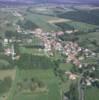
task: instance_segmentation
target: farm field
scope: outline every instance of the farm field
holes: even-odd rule
[[[88,10],[81,12],[72,5],[70,6],[64,5],[58,6],[60,5],[48,5],[44,6],[40,5],[35,6],[29,5],[31,6],[14,7],[4,8],[0,10],[0,100],[77,100],[78,96],[81,98],[85,97],[85,100],[98,100],[99,96],[98,81],[97,82],[98,77],[97,72],[98,74],[99,54],[99,21],[96,21],[99,15],[97,9],[95,12],[90,10],[88,15]],[[93,86],[97,84],[97,88]],[[75,15],[75,13],[78,14],[80,15]],[[82,93],[85,92],[85,95]],[[79,91],[79,96],[78,94]]]
[[[32,48],[34,49],[30,48],[20,47],[20,53],[25,54],[40,55],[43,55],[41,56],[45,55],[44,51],[41,49],[37,50],[39,49]]]
[[[11,95],[9,100],[51,100],[49,99],[54,100],[59,100],[61,99],[60,90],[58,83],[58,81],[56,77],[54,75],[52,70],[43,70],[35,69],[33,70],[18,70],[18,72],[15,84],[13,89],[14,89],[12,94]],[[22,81],[24,79],[28,78],[26,79],[30,78],[28,79],[32,78],[36,78],[39,79],[43,81],[47,88],[47,91],[43,92],[26,93],[17,92],[16,94],[17,86],[17,82]]]
[[[62,70],[66,71],[70,71],[73,67],[73,65],[69,63],[61,63],[59,68]]]
[[[92,30],[98,28],[99,28],[99,26],[85,23],[81,22],[79,22],[71,20],[72,21],[65,22],[55,23],[55,25],[59,25],[57,26],[68,24],[66,25],[70,25],[70,26],[75,28],[73,29],[76,29],[80,31],[89,32],[87,31]],[[67,28],[65,27],[64,25],[65,29]],[[62,28],[64,27],[59,27]],[[72,28],[71,27],[71,29],[72,29]]]
[[[87,36],[87,38],[89,37],[91,38],[89,39],[96,40],[99,45],[99,38],[98,40],[99,34],[98,32],[91,32],[93,33],[89,33]]]
[[[32,42],[27,44],[27,46],[26,46],[26,43],[24,44],[25,46],[22,46],[19,49],[20,50],[20,53],[23,53],[23,54],[26,53],[26,54],[33,54],[33,55],[46,55],[44,54],[44,50],[39,48],[39,49],[37,48],[35,46],[41,46],[44,47],[42,46],[43,44],[42,41],[38,38],[37,37],[34,37],[32,38]],[[25,46],[26,46],[26,47]],[[34,47],[33,47],[34,46]]]
[[[88,40],[92,41],[96,41],[98,45],[99,43],[99,38],[98,40],[99,34],[98,32],[92,32],[84,35],[83,35],[80,37],[79,38],[80,41],[84,41],[88,39]]]
[[[11,12],[0,11],[0,33],[2,34],[7,31],[10,30],[11,31],[15,31],[16,29],[17,28],[13,25],[18,19],[19,21],[18,17],[13,16]]]
[[[68,19],[56,18],[58,19],[53,19],[51,21],[51,19],[47,21],[51,24],[60,23],[64,22],[68,22],[72,21]]]
[[[77,10],[75,11],[68,12],[61,14],[56,14],[60,17],[65,18],[69,19],[68,18],[72,20],[83,22],[95,25],[99,25],[99,19],[98,21],[99,14],[99,10],[94,10],[90,11],[92,10],[87,11],[85,10],[86,11],[81,10]]]
[[[49,16],[45,16],[37,14],[27,13],[28,14],[24,17],[27,19],[31,20],[33,22],[45,31],[51,31],[49,32],[53,31],[57,31],[58,29],[58,27],[56,25],[48,23],[48,21],[47,23],[48,19],[52,19],[53,18]]]
[[[16,74],[16,70],[14,69],[10,70],[0,70],[0,78],[1,80],[5,78],[6,77],[10,77],[14,80],[15,80]],[[5,73],[6,73],[6,74],[5,75]]]
[[[7,89],[8,88],[10,89],[8,90],[4,93],[3,94],[0,90],[0,100],[7,100],[9,96],[12,92],[11,89],[14,82],[16,78],[16,69],[10,69],[12,70],[8,69],[10,70],[0,70],[0,81],[8,78],[9,80],[11,77],[12,82],[11,80],[10,86],[10,88],[8,84],[9,84],[10,83],[6,83],[6,85],[8,85]],[[5,83],[4,84],[4,85],[6,88]],[[10,80],[7,81],[10,82]],[[2,83],[1,85],[3,86]],[[1,90],[1,86],[0,88]],[[3,88],[3,87],[2,86],[2,88]]]
[[[98,100],[99,98],[99,89],[98,89],[94,87],[90,88],[88,88],[85,93],[86,95],[85,96],[85,100]]]
[[[77,30],[88,32],[88,30],[92,30],[96,28],[99,28],[99,26],[98,25],[94,25],[81,22],[73,21],[66,23],[68,24],[75,28],[75,29],[79,29]]]

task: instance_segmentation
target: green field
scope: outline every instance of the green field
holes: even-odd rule
[[[69,63],[61,63],[59,68],[65,71],[70,71],[73,67],[73,65]]]
[[[8,12],[0,11],[0,33],[3,34],[6,30],[10,30],[15,31],[16,30],[14,25],[13,27],[13,24],[16,23],[14,22],[18,20],[18,17],[13,16],[11,12]],[[8,22],[8,26],[7,24]]]
[[[39,38],[34,36],[32,39],[32,45],[39,45],[44,43],[39,39]]]
[[[24,16],[25,18],[32,21],[33,22],[45,31],[48,31],[46,32],[51,31],[57,31],[58,29],[58,27],[57,26],[53,24],[49,24],[47,21],[51,19],[52,19],[52,17],[44,15],[35,14],[26,12],[26,16]],[[54,18],[54,17],[53,16],[53,18]]]
[[[88,32],[86,31],[94,29],[98,27],[99,27],[99,26],[90,24],[84,23],[82,22],[73,21],[66,23],[72,26],[76,29],[79,29],[77,30]]]
[[[61,99],[60,90],[58,83],[58,81],[54,75],[52,70],[17,70],[17,73],[16,80],[12,89],[11,95],[10,95],[8,100],[59,100]],[[18,92],[16,93],[17,88],[16,87],[17,82],[22,80],[26,78],[31,78],[33,77],[41,80],[46,84],[48,91],[46,92],[30,93],[22,93]]]
[[[70,21],[69,22],[62,22],[62,23],[60,23],[61,24],[65,25],[65,24],[70,25],[71,27],[74,27],[74,29],[80,30],[78,30],[83,32],[88,32],[89,30],[92,30],[96,28],[99,28],[99,26],[85,23],[82,22],[73,21],[73,20]],[[58,23],[59,24],[59,23]],[[65,26],[64,26],[65,27]],[[67,27],[66,28],[67,28]],[[72,28],[71,28],[72,29]],[[68,30],[69,30],[69,29]]]
[[[43,43],[42,42],[39,38],[35,37],[33,37],[32,40],[32,42],[27,44],[27,45],[25,44],[27,43],[23,44],[26,46],[22,46],[19,48],[21,54],[22,53],[28,54],[39,55],[45,55],[44,50],[39,48],[35,48],[31,47],[32,48],[24,47],[27,46],[42,46]]]
[[[37,49],[33,48],[34,49],[30,48],[20,47],[20,53],[25,54],[40,55],[44,56],[45,55],[44,50],[40,49],[41,50]]]
[[[95,41],[98,46],[99,42],[99,38],[98,40],[99,34],[98,32],[92,32],[90,33],[89,33],[79,36],[79,42],[83,43],[86,42],[85,46],[86,46],[93,49],[97,48],[97,46],[91,43],[94,41]]]
[[[89,33],[86,38],[89,38],[91,40],[96,40],[99,45],[99,32],[91,32],[93,33]]]
[[[15,45],[15,53],[18,47],[19,52],[18,50],[19,59],[13,61],[9,55],[8,57],[4,55],[4,51],[1,52],[0,59],[0,80],[1,82],[4,78],[9,76],[12,80],[11,86],[10,86],[9,90],[5,93],[0,94],[0,100],[62,100],[63,92],[68,92],[70,89],[70,87],[73,82],[77,83],[77,80],[73,81],[68,78],[68,77],[69,76],[64,73],[68,71],[75,72],[75,70],[73,64],[69,63],[65,63],[66,61],[66,56],[62,55],[64,53],[57,51],[56,52],[53,48],[53,56],[47,56],[47,55],[44,51],[44,47],[43,43],[40,39],[36,37],[31,34],[27,34],[26,36],[20,32],[19,31],[20,37],[23,35],[21,44]],[[45,7],[44,9],[34,8],[31,7],[30,11],[27,10],[27,8],[22,8],[24,9],[18,8],[18,12],[24,17],[23,23],[24,25],[24,21],[28,21],[33,22],[34,26],[38,26],[33,28],[33,26],[29,29],[24,28],[20,25],[23,31],[31,30],[32,31],[36,29],[34,28],[39,28],[43,29],[44,32],[48,32],[59,31],[61,30],[65,32],[67,30],[74,30],[74,29],[78,30],[77,34],[69,34],[71,35],[64,34],[63,39],[67,41],[67,40],[72,41],[74,38],[82,48],[90,48],[90,50],[99,50],[99,32],[94,32],[96,28],[98,30],[99,26],[97,25],[88,24],[85,22],[76,21],[72,19],[71,20],[57,17],[57,13],[64,13],[66,9],[62,10],[60,10],[60,8],[53,9],[49,9]],[[5,33],[7,31],[16,31],[17,27],[18,21],[20,22],[20,16],[18,17],[14,16],[12,12],[15,10],[5,12],[6,8],[4,12],[0,10],[0,35]],[[85,100],[98,100],[99,96],[99,89],[98,89],[94,87],[85,89]],[[84,62],[92,64],[96,63],[97,60],[98,62],[98,58],[97,57],[92,59],[90,58],[83,60]],[[1,42],[3,45],[3,40],[6,36],[6,34],[4,38],[2,35]],[[56,37],[55,41],[59,42],[58,41],[59,38]],[[38,84],[38,83],[45,85],[41,87]],[[10,42],[6,47],[10,47]],[[36,80],[35,82],[33,81],[31,82],[32,79]],[[15,39],[15,37],[11,37],[11,39]],[[61,44],[65,46],[65,42]],[[67,11],[71,10],[73,10],[68,8]],[[35,89],[33,91],[33,85]],[[28,26],[27,23],[26,26]],[[4,46],[3,49],[5,49]],[[20,83],[21,85],[18,84]]]
[[[99,89],[94,87],[90,88],[88,88],[85,93],[85,100],[99,100]]]

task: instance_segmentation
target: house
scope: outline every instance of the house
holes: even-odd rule
[[[67,74],[69,78],[71,80],[76,80],[78,76],[77,75],[70,72],[65,72],[66,76]]]
[[[4,45],[7,45],[9,41],[6,37],[4,40]]]
[[[68,34],[72,34],[73,32],[73,30],[66,30],[65,32]]]
[[[80,31],[76,29],[74,31],[75,33]]]
[[[76,80],[77,79],[77,75],[75,74],[70,74],[69,77],[70,80]]]
[[[78,67],[81,68],[84,66],[81,64],[80,63]]]
[[[57,36],[64,35],[64,32],[62,31],[60,31],[56,33]]]
[[[86,84],[87,86],[91,86],[92,84],[90,80],[86,79]]]
[[[21,28],[18,24],[17,29],[18,34],[19,33],[22,32]]]
[[[35,33],[39,35],[42,34],[43,30],[41,28],[37,28],[36,30],[35,28]]]
[[[80,56],[78,59],[81,61],[84,60],[84,56]]]
[[[56,41],[55,49],[59,51],[63,50],[62,49],[62,47],[61,43],[57,42]]]
[[[8,48],[3,51],[5,51],[4,54],[8,56],[10,56],[12,52],[13,51],[9,48]]]

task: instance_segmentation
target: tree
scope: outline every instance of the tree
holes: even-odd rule
[[[78,100],[78,94],[77,87],[75,83],[72,83],[70,87],[69,96],[70,100]]]
[[[32,30],[38,28],[38,26],[31,21],[29,20],[27,20],[23,22],[22,21],[18,21],[18,23],[16,24],[18,24],[23,28],[27,30]]]
[[[3,46],[1,42],[0,43],[0,52],[3,52]]]
[[[11,77],[6,77],[2,80],[0,80],[0,92],[1,94],[4,93],[8,92],[11,87],[12,81]]]

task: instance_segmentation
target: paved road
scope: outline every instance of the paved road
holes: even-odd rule
[[[84,100],[84,90],[82,89],[81,80],[83,77],[84,73],[88,71],[89,70],[85,70],[80,76],[79,80],[78,81],[78,92],[79,96],[78,94],[79,99],[77,100]]]

